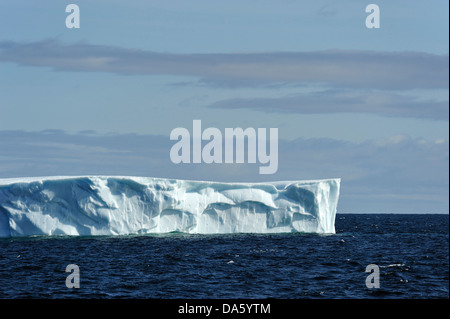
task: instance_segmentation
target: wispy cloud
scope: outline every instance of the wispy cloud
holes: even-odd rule
[[[337,6],[332,4],[326,4],[322,6],[321,6],[318,11],[318,15],[323,16],[335,16],[338,12]]]
[[[174,54],[84,43],[65,44],[51,38],[42,41],[26,43],[7,41],[0,42],[0,61],[16,63],[20,65],[43,67],[49,67],[59,71],[106,72],[124,75],[156,75],[160,74],[198,77],[205,83],[226,86],[266,85],[272,83],[312,83],[335,87],[375,89],[449,88],[449,62],[448,55],[439,55],[417,52],[338,51],[294,52],[289,53],[273,52],[251,53],[199,54]]]
[[[306,93],[299,95],[275,98],[245,98],[222,100],[208,106],[212,108],[237,109],[252,109],[266,112],[310,114],[339,113],[371,113],[385,116],[417,118],[449,121],[449,105],[448,101],[427,100],[423,101],[409,96],[387,91],[333,89],[316,92]]]

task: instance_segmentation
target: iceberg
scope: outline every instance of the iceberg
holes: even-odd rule
[[[0,237],[16,237],[40,235],[64,235],[83,236],[144,234],[177,232],[202,234],[225,233],[274,233],[295,232],[318,233],[335,233],[335,220],[341,179],[252,183],[228,183],[143,177],[103,176],[84,176],[70,177],[58,176],[56,177],[16,178],[0,179]]]

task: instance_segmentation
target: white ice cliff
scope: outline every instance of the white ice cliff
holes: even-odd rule
[[[339,195],[340,179],[260,183],[225,183],[137,177],[84,176],[86,177],[55,177],[0,179],[0,237],[10,237],[40,235],[115,235],[178,232],[207,234],[212,233],[275,233],[288,232],[335,233],[334,223]]]

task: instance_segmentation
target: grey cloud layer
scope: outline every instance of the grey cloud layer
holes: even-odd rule
[[[80,134],[67,134],[61,131],[26,132],[20,131],[0,131],[0,178],[5,177],[57,175],[134,175],[186,179],[230,181],[257,181],[307,179],[342,177],[342,192],[339,207],[340,212],[378,212],[382,211],[397,212],[448,212],[449,167],[448,162],[448,141],[425,141],[401,135],[384,140],[355,143],[329,139],[299,139],[292,141],[279,140],[279,170],[275,175],[267,176],[258,174],[258,164],[174,164],[170,161],[169,152],[173,143],[168,136],[142,135],[99,135],[88,132]]]
[[[419,118],[437,120],[448,120],[449,116],[449,105],[448,101],[439,101],[433,100],[421,101],[409,96],[399,94],[394,92],[365,90],[325,90],[319,92],[307,93],[300,95],[276,98],[245,98],[224,100],[213,103],[209,107],[213,108],[236,109],[251,109],[268,112],[311,114],[338,113],[371,113],[385,116]]]
[[[281,53],[277,52],[261,53],[209,54],[171,54],[84,43],[64,44],[56,40],[50,39],[38,42],[22,43],[7,41],[0,42],[0,61],[17,63],[21,65],[47,67],[63,71],[108,72],[125,75],[138,74],[157,75],[161,74],[199,77],[202,82],[225,86],[265,85],[269,83],[316,83],[336,87],[382,89],[449,88],[449,62],[448,55],[443,56],[418,52],[333,51]]]

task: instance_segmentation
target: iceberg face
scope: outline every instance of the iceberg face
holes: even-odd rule
[[[340,186],[340,179],[305,181],[261,183],[225,183],[137,177],[86,176],[88,177],[59,177],[0,179],[0,237],[8,237],[42,235],[116,235],[177,232],[209,234],[214,233],[275,233],[288,232],[335,233],[334,225]]]

